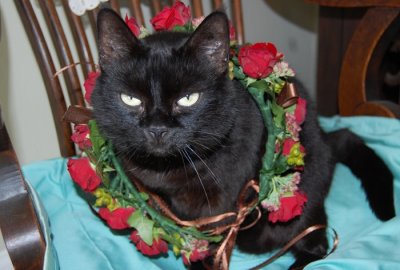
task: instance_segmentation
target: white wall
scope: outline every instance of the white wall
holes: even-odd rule
[[[1,37],[0,42],[0,103],[6,124],[21,164],[26,164],[36,161],[59,156],[57,141],[50,109],[40,73],[13,1],[9,0],[0,0]],[[298,76],[315,96],[316,62],[316,40],[317,8],[298,0],[243,0],[244,9],[246,40],[250,42],[263,41],[269,41],[275,43],[279,50],[285,54],[287,59],[297,72]]]
[[[36,160],[40,160],[55,157],[59,155],[55,130],[43,82],[35,59],[27,37],[24,30],[13,1],[7,0],[0,0],[1,24],[0,59],[0,103],[5,121],[12,141],[20,160],[21,164],[26,164]]]

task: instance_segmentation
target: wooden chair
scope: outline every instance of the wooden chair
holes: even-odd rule
[[[400,26],[400,2],[395,0],[390,1],[372,0],[306,0],[320,5],[319,26],[319,39],[317,96],[319,112],[324,115],[331,115],[339,113],[344,116],[357,115],[375,115],[400,118],[400,98],[388,100],[383,90],[383,73],[380,68],[384,60],[385,54],[395,38],[399,36]]]
[[[67,0],[61,0],[61,7],[56,7],[54,1],[46,0],[33,1],[27,0],[14,0],[30,41],[42,74],[52,111],[62,157],[74,156],[75,152],[74,146],[70,139],[71,133],[71,125],[62,120],[68,105],[76,105],[85,106],[82,91],[82,81],[79,75],[80,68],[85,78],[90,71],[95,70],[96,57],[94,55],[97,49],[90,46],[90,40],[95,40],[93,33],[96,33],[96,16],[99,8],[87,12],[83,17],[77,16],[70,11]],[[137,0],[125,1],[110,0],[109,3],[114,10],[121,14],[121,7],[129,8],[131,13],[142,25],[146,25],[144,17],[141,2]],[[232,0],[232,20],[236,28],[239,43],[244,41],[244,33],[241,4],[241,0]],[[191,4],[193,17],[203,16],[203,6],[201,0],[192,0]],[[146,1],[146,3],[150,2],[152,15],[156,14],[167,4],[174,1]],[[67,69],[62,74],[65,83],[60,82],[60,76],[55,76],[57,70],[75,63],[81,63],[80,67],[74,66]],[[221,8],[223,0],[212,0],[213,9]],[[34,1],[39,3],[42,14],[36,14],[33,5]],[[61,23],[61,15],[65,15],[69,25]],[[40,25],[38,17],[44,17],[45,25]],[[48,30],[51,40],[46,39],[45,30]],[[56,48],[55,57],[51,52],[50,48]],[[72,40],[68,39],[67,33],[72,33]],[[85,27],[86,21],[89,21],[90,27]]]
[[[19,166],[15,152],[12,146],[5,126],[3,123],[0,112],[0,226],[2,235],[12,263],[15,269],[42,269],[45,250],[46,245],[44,239],[32,202]]]
[[[90,71],[95,70],[96,49],[89,45],[95,40],[97,9],[88,12],[82,17],[77,16],[70,11],[67,0],[62,0],[60,6],[56,6],[54,0],[14,0],[27,33],[42,74],[52,111],[62,157],[69,157],[76,154],[74,146],[70,139],[72,130],[70,125],[62,119],[69,105],[76,105],[85,106],[82,91],[82,78],[86,77]],[[46,245],[35,211],[15,154],[0,114],[0,227],[12,263],[15,270],[43,269],[44,257]],[[121,8],[127,7],[131,13],[141,24],[145,25],[144,13],[142,9],[141,1],[133,0],[129,1],[119,1],[111,0],[110,5],[116,11],[121,13]],[[240,0],[232,0],[232,20],[236,28],[239,42],[244,41],[243,24]],[[174,1],[162,1],[152,0],[145,3],[151,2],[151,10],[153,15],[160,11],[164,5],[169,4]],[[195,17],[203,16],[203,6],[200,0],[191,1],[192,12]],[[72,65],[62,73],[64,81],[59,80],[61,76],[54,76],[59,69]],[[213,9],[221,8],[222,0],[213,0]],[[66,16],[67,24],[62,24],[62,15]],[[40,7],[40,11],[35,7],[38,3]],[[83,64],[79,66],[74,65],[78,62]],[[67,37],[69,32],[73,38]],[[47,38],[46,31],[51,38]]]
[[[57,132],[61,155],[67,157],[75,155],[75,148],[70,139],[72,131],[70,125],[62,120],[68,105],[76,105],[85,106],[82,91],[82,78],[86,77],[90,71],[95,70],[96,59],[95,55],[96,50],[93,44],[96,25],[96,16],[98,9],[88,12],[82,17],[74,15],[69,9],[67,0],[63,0],[56,6],[53,0],[14,0],[27,33],[42,74],[52,111]],[[42,269],[45,243],[39,226],[14,153],[4,126],[2,125],[0,131],[0,226],[15,269]],[[133,16],[137,18],[140,23],[145,23],[141,2],[137,0],[123,1],[109,0],[110,6],[121,14],[121,7],[127,7]],[[232,14],[231,18],[236,28],[239,42],[244,43],[243,23],[240,0],[232,0]],[[346,91],[357,89],[346,81],[344,74],[340,81],[340,104],[344,104],[348,101],[353,99],[353,95],[346,95]],[[145,2],[150,4],[151,13],[154,14],[161,10],[165,4],[173,1],[159,1],[154,0]],[[202,0],[192,0],[191,5],[194,17],[201,16],[203,12]],[[365,62],[357,71],[360,80],[365,79]],[[220,8],[223,0],[213,0],[213,8]],[[357,95],[357,107],[360,101],[365,104],[365,98],[362,93]],[[69,66],[60,76],[55,76],[58,70]],[[349,62],[365,60],[361,53],[358,60],[349,59],[345,61]],[[348,68],[343,74],[352,73],[352,69]],[[62,16],[66,17],[66,23],[62,23]],[[40,11],[33,7],[38,3]],[[391,18],[398,16],[394,13]],[[345,2],[343,1],[330,1],[334,2]],[[386,1],[393,3],[397,1]],[[355,112],[349,110],[350,114]],[[78,61],[81,65],[77,66]],[[318,0],[309,0],[315,2]]]

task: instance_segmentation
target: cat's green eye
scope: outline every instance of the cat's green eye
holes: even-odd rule
[[[129,106],[134,107],[141,105],[142,101],[139,99],[132,96],[131,96],[121,93],[120,97],[121,97],[122,102]]]
[[[183,97],[177,101],[177,104],[184,107],[188,107],[193,105],[199,100],[200,94],[198,93],[191,93],[193,94],[189,94]]]

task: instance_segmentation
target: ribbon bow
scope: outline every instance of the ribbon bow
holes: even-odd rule
[[[258,196],[250,202],[246,202],[246,196],[252,188],[257,194],[259,191],[259,187],[255,180],[250,180],[245,186],[242,190],[239,196],[238,203],[238,210],[236,220],[233,224],[230,224],[229,230],[224,240],[220,245],[215,255],[213,263],[213,270],[224,270],[229,269],[229,262],[236,239],[239,230],[244,230],[249,228],[253,226],[261,217],[261,213],[258,207],[256,207],[258,203]],[[245,219],[255,208],[258,212],[258,217],[250,224],[244,227],[240,228]],[[220,233],[217,227],[214,233]]]

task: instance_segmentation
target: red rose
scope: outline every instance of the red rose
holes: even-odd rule
[[[306,114],[306,103],[307,103],[305,99],[299,98],[298,97],[296,108],[294,113],[295,115],[295,121],[300,125],[304,122]]]
[[[140,32],[140,27],[137,22],[135,18],[131,17],[130,19],[127,14],[125,17],[125,22],[128,26],[129,28],[136,37],[138,37],[139,36],[141,31]]]
[[[274,65],[279,59],[282,55],[278,53],[276,47],[271,43],[256,43],[252,45],[246,45],[240,48],[238,56],[239,62],[243,69],[243,72],[249,76],[256,79],[261,79],[267,77],[273,70]]]
[[[84,124],[80,124],[82,125],[75,125],[74,129],[74,133],[72,134],[71,139],[74,143],[78,145],[81,150],[92,147],[92,143],[89,137],[90,131],[88,126]]]
[[[129,208],[118,208],[112,211],[112,212],[107,208],[100,208],[98,213],[107,223],[110,228],[115,229],[125,229],[130,227],[130,226],[127,222],[128,219],[132,214],[135,210],[135,209],[131,207]]]
[[[190,261],[194,262],[203,260],[204,259],[210,255],[208,249],[206,250],[200,250],[194,249],[196,250],[193,250],[190,256]]]
[[[94,170],[91,166],[88,158],[84,157],[79,159],[69,159],[67,164],[68,170],[74,182],[76,182],[84,191],[91,192],[95,190],[100,184],[101,180]]]
[[[167,253],[168,251],[168,246],[166,242],[159,238],[154,238],[153,242],[150,246],[143,241],[139,236],[137,231],[135,231],[131,234],[130,238],[140,252],[145,255],[152,256],[158,255],[161,253]]]
[[[177,26],[182,26],[186,24],[189,20],[191,16],[190,8],[185,6],[182,2],[178,1],[171,7],[165,7],[163,10],[150,20],[151,23],[156,31],[165,30],[170,30]]]
[[[301,215],[305,202],[307,202],[307,198],[305,194],[303,193],[298,192],[294,192],[293,196],[287,197],[281,197],[280,200],[280,206],[278,210],[269,213],[268,220],[274,223],[278,221],[282,222],[286,222],[295,217]]]
[[[85,93],[85,99],[90,105],[91,103],[91,97],[93,90],[95,86],[96,80],[100,74],[100,72],[96,72],[98,71],[94,72],[90,72],[88,75],[88,78],[86,79],[84,83]]]

